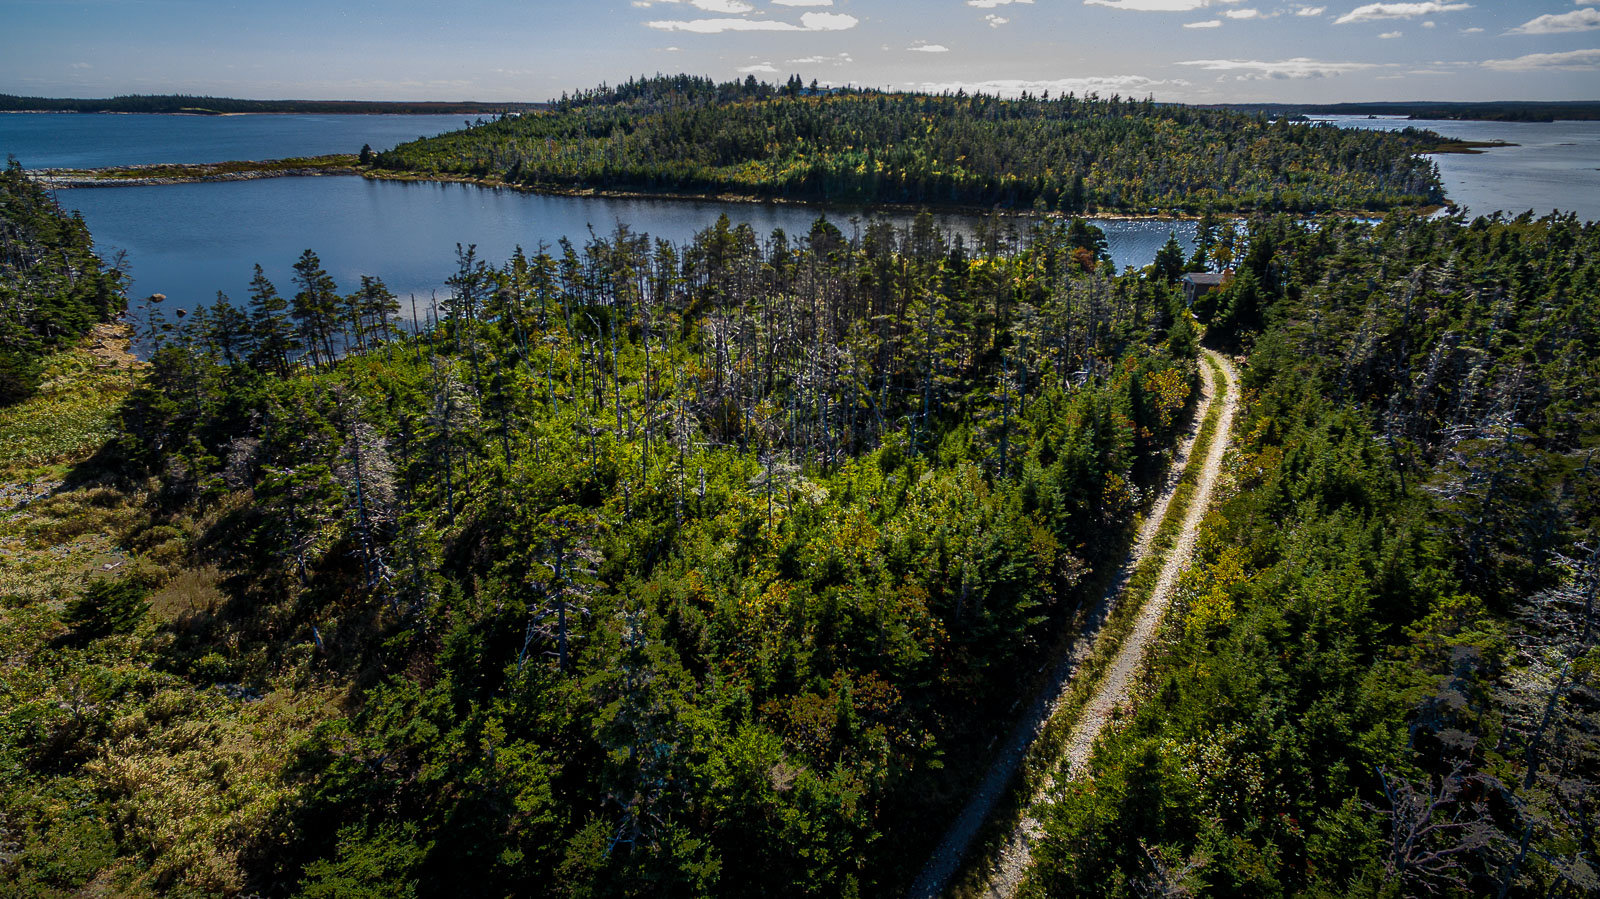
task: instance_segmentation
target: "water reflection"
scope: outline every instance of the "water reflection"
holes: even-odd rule
[[[848,236],[869,217],[861,208],[824,208],[796,205],[552,196],[453,184],[369,181],[358,177],[309,177],[163,186],[78,189],[59,192],[62,204],[82,212],[102,253],[126,251],[133,279],[131,296],[166,293],[170,308],[210,304],[219,290],[242,302],[254,263],[260,263],[281,289],[288,289],[292,263],[307,247],[315,250],[342,288],[353,289],[362,274],[381,276],[401,298],[414,293],[425,304],[454,269],[456,244],[476,244],[481,257],[498,265],[520,246],[531,253],[567,238],[580,247],[595,235],[609,234],[620,223],[655,237],[682,244],[726,214],[734,224],[747,223],[763,238],[778,228],[791,235],[805,234],[819,215],[826,216]],[[1194,222],[1146,220],[1096,220],[1106,232],[1111,253],[1118,267],[1147,265],[1171,233],[1191,253],[1195,231]],[[978,218],[944,214],[934,217],[943,230],[972,238]],[[910,213],[887,215],[899,225],[910,223]]]

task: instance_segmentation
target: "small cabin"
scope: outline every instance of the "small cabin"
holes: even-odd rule
[[[1181,281],[1184,292],[1186,305],[1192,306],[1198,297],[1224,286],[1228,279],[1228,273],[1192,272],[1183,274]]]

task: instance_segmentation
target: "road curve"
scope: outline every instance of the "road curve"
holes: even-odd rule
[[[1202,403],[1191,430],[1180,440],[1161,495],[1146,517],[1126,558],[1062,659],[992,761],[989,770],[908,891],[908,899],[936,899],[944,892],[977,834],[1012,781],[1026,754],[1067,694],[1074,673],[1086,656],[1133,573],[1152,551],[1154,541],[1194,447],[1201,424],[1220,395],[1221,412],[1179,534],[1136,623],[1072,731],[1063,761],[1068,774],[1082,767],[1096,739],[1116,707],[1126,700],[1132,680],[1169,604],[1173,588],[1191,556],[1198,528],[1209,505],[1224,453],[1228,447],[1237,403],[1237,374],[1227,359],[1206,349],[1204,353],[1224,370],[1226,383],[1217,385],[1209,365],[1200,365]],[[1021,883],[1031,857],[1031,845],[1041,831],[1040,822],[1027,813],[1006,840],[987,877],[985,895],[1009,899]],[[1039,795],[1048,792],[1055,783],[1052,776]]]

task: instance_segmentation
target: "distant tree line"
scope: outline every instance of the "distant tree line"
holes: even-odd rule
[[[1380,210],[1442,202],[1443,196],[1433,164],[1416,155],[1443,141],[1437,135],[1354,130],[1113,96],[1024,96],[1014,100],[964,93],[933,95],[821,89],[792,77],[780,87],[747,80],[718,84],[703,78],[659,76],[561,98],[553,109],[404,144],[376,156],[378,167],[399,171],[461,175],[544,188],[603,188],[654,191],[735,191],[756,196],[899,203],[1021,207],[1071,212]]]
[[[104,99],[47,98],[0,94],[0,111],[160,113],[170,114],[245,113],[398,114],[455,114],[491,116],[540,108],[546,104],[519,102],[488,103],[429,101],[331,101],[305,100],[254,100],[193,95],[126,95]]]
[[[1559,120],[1600,121],[1600,101],[1490,101],[1485,102],[1391,102],[1320,104],[1221,104],[1219,108],[1231,109],[1252,114],[1285,115],[1359,115],[1400,116],[1424,120],[1469,120],[1519,122],[1550,122]]]

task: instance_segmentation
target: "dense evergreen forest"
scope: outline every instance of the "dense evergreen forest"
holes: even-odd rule
[[[0,111],[23,112],[55,112],[175,114],[300,113],[331,114],[458,114],[482,116],[537,109],[546,104],[524,102],[374,101],[258,100],[189,95],[129,95],[101,99],[49,98],[0,94]]]
[[[28,179],[15,159],[10,159],[0,178],[0,406],[31,395],[38,387],[43,356],[77,342],[93,325],[122,311],[121,272],[116,266],[107,266],[94,254],[90,233],[79,215],[66,215],[43,188]]]
[[[1146,673],[1142,706],[1097,748],[1091,776],[1054,802],[1026,896],[1335,895],[1593,896],[1600,885],[1596,872],[1600,730],[1596,601],[1600,591],[1600,473],[1593,458],[1600,443],[1600,228],[1568,218],[1531,219],[1391,220],[1377,227],[1268,223],[1252,230],[1250,257],[1230,287],[1200,304],[1216,335],[1233,335],[1251,349],[1245,387],[1255,393],[1233,465],[1236,493],[1211,514],[1181,610],[1169,617],[1167,643]]]
[[[461,887],[498,895],[878,895],[899,888],[965,787],[1017,683],[1027,681],[1123,539],[1190,404],[1194,339],[1170,278],[1114,277],[1097,230],[1078,221],[1018,231],[998,220],[970,246],[939,233],[926,215],[901,231],[881,222],[849,237],[823,220],[796,238],[717,223],[686,247],[651,241],[626,229],[489,266],[463,247],[448,299],[415,335],[379,279],[340,288],[308,250],[283,291],[259,275],[244,307],[225,300],[177,321],[144,303],[150,370],[119,410],[121,436],[68,480],[89,485],[25,507],[42,539],[75,541],[88,527],[113,531],[132,564],[46,589],[19,584],[4,599],[10,679],[0,746],[9,890],[55,896],[101,881],[168,895],[441,896]]]
[[[1047,798],[1025,896],[1584,896],[1596,891],[1600,472],[1600,227],[1569,218],[1424,219],[1397,212],[1380,223],[1261,215],[1239,231],[1205,222],[1192,258],[1172,241],[1144,271],[1113,272],[1097,230],[1081,221],[991,219],[970,242],[917,221],[763,236],[721,220],[679,246],[625,228],[488,262],[464,246],[439,308],[413,311],[374,277],[339,286],[309,249],[282,286],[258,272],[248,297],[180,315],[138,302],[147,367],[96,375],[65,352],[44,359],[52,392],[0,410],[0,893],[22,896],[800,896],[899,896],[972,786],[992,747],[1112,571],[1195,406],[1197,332],[1241,359],[1246,400],[1227,479],[1132,710],[1105,732],[1086,774]],[[22,453],[10,435],[59,423],[61,385],[86,375],[106,397],[110,437],[92,453]],[[7,202],[4,227],[37,260],[88,250],[87,232],[46,205]],[[1234,272],[1189,311],[1175,283],[1186,268]],[[91,276],[119,303],[117,279],[97,267],[45,279],[59,304]],[[615,105],[599,94],[568,99],[569,112]]]
[[[1430,132],[1393,133],[1338,129],[1215,109],[1162,105],[1123,97],[1028,96],[1012,101],[989,96],[899,94],[806,87],[794,76],[783,87],[748,80],[720,85],[704,78],[659,76],[563,97],[552,111],[526,114],[399,146],[376,157],[378,167],[400,173],[461,176],[544,189],[588,188],[669,192],[734,192],[760,197],[1046,209],[1072,212],[1381,210],[1443,203],[1443,194],[1431,163],[1416,155],[1444,141]]]

